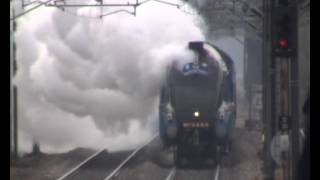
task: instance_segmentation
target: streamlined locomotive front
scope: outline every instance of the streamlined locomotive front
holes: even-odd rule
[[[176,146],[175,157],[175,162],[177,166],[184,166],[187,162],[191,160],[193,165],[208,163],[214,165],[217,161],[219,157],[219,137],[217,137],[217,123],[219,120],[219,110],[224,98],[224,85],[226,74],[226,67],[221,57],[218,52],[214,50],[211,46],[202,42],[190,42],[189,49],[195,52],[197,58],[192,62],[184,64],[182,69],[174,63],[168,71],[166,82],[161,91],[160,106],[160,135],[163,141],[166,146]]]

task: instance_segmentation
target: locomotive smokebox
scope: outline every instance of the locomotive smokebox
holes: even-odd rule
[[[188,46],[190,50],[192,50],[196,52],[197,55],[198,53],[197,63],[201,62],[205,62],[207,60],[204,58],[206,55],[207,54],[205,49],[204,48],[204,42],[200,41],[192,41],[190,42],[189,42]]]
[[[194,50],[198,52],[202,52],[204,50],[203,47],[203,42],[201,41],[190,41],[188,45],[189,49]]]

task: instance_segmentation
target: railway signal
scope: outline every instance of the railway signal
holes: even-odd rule
[[[267,19],[265,21],[265,51],[266,55],[265,62],[267,69],[264,73],[265,83],[266,88],[265,89],[264,99],[266,100],[265,108],[266,108],[264,117],[267,125],[266,131],[267,133],[267,140],[265,146],[266,149],[272,147],[272,140],[279,135],[280,139],[285,140],[279,144],[286,142],[286,146],[283,146],[281,155],[282,162],[280,166],[276,166],[273,161],[270,161],[270,156],[266,152],[265,166],[267,170],[266,173],[269,174],[271,179],[276,178],[279,173],[284,175],[284,179],[291,179],[288,177],[294,177],[298,156],[298,149],[293,147],[299,147],[299,140],[297,136],[298,114],[298,107],[297,98],[299,93],[297,84],[293,84],[292,82],[298,82],[297,38],[298,31],[297,16],[297,7],[293,0],[279,0],[277,1],[265,0],[265,11]],[[269,74],[270,70],[274,72],[271,76]],[[268,47],[271,51],[271,54],[269,54]]]
[[[296,48],[296,44],[297,24],[297,20],[295,10],[296,12],[296,8],[288,6],[279,6],[275,8],[273,16],[273,31],[272,35],[273,39],[273,53],[275,56],[282,57],[288,57],[295,56]]]
[[[291,128],[291,118],[288,116],[282,115],[284,116],[280,116],[278,122],[278,126],[279,130],[283,133],[288,132]]]

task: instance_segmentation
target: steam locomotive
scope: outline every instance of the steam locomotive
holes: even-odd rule
[[[189,42],[187,49],[195,54],[195,59],[191,62],[179,66],[177,62],[174,62],[167,67],[166,79],[162,86],[160,95],[159,116],[159,130],[161,139],[165,147],[174,147],[175,151],[175,166],[180,167],[187,166],[188,162],[194,165],[216,165],[220,160],[222,154],[230,149],[231,145],[231,137],[235,122],[236,113],[235,74],[233,61],[227,54],[217,47],[206,42],[196,41],[198,42]]]

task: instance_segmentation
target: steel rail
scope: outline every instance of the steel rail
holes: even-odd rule
[[[62,176],[56,180],[63,180],[65,179],[70,175],[76,171],[82,166],[89,161],[104,151],[106,149],[101,149],[103,150],[100,150],[96,152],[92,155],[76,166],[70,170]]]
[[[104,180],[109,180],[115,176],[125,164],[127,164],[128,161],[133,157],[140,151],[149,144],[157,137],[158,137],[158,134],[155,135],[146,143],[142,145],[129,155],[123,162],[119,164],[119,166],[112,171]]]
[[[176,169],[177,168],[173,167],[170,172],[166,178],[166,180],[173,180],[176,172]]]
[[[214,180],[218,180],[220,176],[220,166],[219,164],[216,168],[215,177],[214,175]]]

